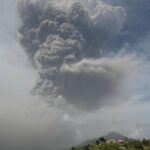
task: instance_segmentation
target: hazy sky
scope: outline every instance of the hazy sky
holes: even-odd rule
[[[150,110],[150,95],[149,91],[150,87],[149,81],[150,65],[149,59],[150,21],[149,8],[150,2],[146,0],[133,0],[121,2],[118,0],[95,1],[85,0],[72,0],[68,1],[62,0],[42,2],[23,1],[18,4],[18,12],[15,0],[0,0],[0,104],[0,145],[3,150],[21,150],[33,149],[40,150],[57,150],[80,143],[84,140],[100,136],[108,132],[116,131],[130,137],[137,138],[150,137],[150,122],[149,118]],[[20,33],[16,33],[20,29]]]

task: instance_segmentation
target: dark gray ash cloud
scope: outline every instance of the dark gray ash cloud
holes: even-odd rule
[[[64,96],[68,101],[69,102],[73,104],[79,108],[92,109],[98,108],[109,104],[115,103],[116,101],[114,97],[120,93],[123,87],[122,82],[123,81],[124,81],[127,76],[127,71],[129,74],[129,72],[131,68],[127,65],[131,65],[133,60],[127,57],[128,58],[123,58],[109,59],[103,58],[95,60],[91,60],[87,59],[83,60],[76,64],[70,65],[65,65],[61,68],[63,75],[64,73],[63,92]]]
[[[113,68],[109,59],[107,59],[103,62],[101,53],[103,53],[103,48],[106,45],[120,33],[126,18],[126,13],[122,6],[112,6],[100,1],[89,2],[86,4],[82,1],[71,1],[68,5],[61,3],[59,5],[58,1],[37,1],[33,2],[28,0],[19,2],[19,11],[21,23],[19,32],[21,37],[20,41],[29,57],[30,60],[39,71],[39,75],[40,77],[33,90],[33,93],[37,95],[58,97],[61,94],[67,102],[76,106],[80,105],[84,107],[93,109],[102,104],[108,95],[115,95],[116,89],[120,84],[120,80],[123,79],[123,75],[119,73],[122,67],[120,65],[118,70],[114,69],[118,66],[117,62]],[[95,72],[98,65],[102,66],[99,72]],[[66,66],[73,67],[71,73],[69,69],[65,70]],[[89,7],[93,2],[93,9],[89,9]],[[80,70],[78,74],[75,73],[77,68]],[[86,65],[83,63],[85,58],[87,59]],[[101,72],[101,69],[106,71],[105,73]],[[84,67],[88,70],[82,71]],[[96,59],[95,62],[89,59]],[[113,59],[112,63],[117,60]],[[92,102],[94,106],[90,106]],[[91,71],[89,67],[93,68]],[[87,95],[88,92],[90,96]],[[79,68],[75,67],[79,66]]]

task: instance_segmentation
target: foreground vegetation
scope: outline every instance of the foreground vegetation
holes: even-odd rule
[[[150,140],[146,139],[141,140],[143,141],[137,140],[126,140],[122,143],[117,143],[119,142],[113,143],[109,143],[105,142],[101,143],[98,141],[95,142],[95,144],[91,144],[80,147],[72,147],[71,150],[150,150]]]

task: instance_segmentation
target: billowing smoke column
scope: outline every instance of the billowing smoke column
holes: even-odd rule
[[[39,1],[33,2],[28,0],[19,2],[19,11],[21,20],[21,24],[19,32],[21,37],[20,41],[29,57],[29,58],[32,63],[39,71],[40,78],[37,82],[33,90],[35,94],[45,96],[52,96],[56,98],[61,95],[66,101],[75,106],[79,106],[87,108],[91,107],[93,109],[101,104],[100,102],[108,96],[114,95],[117,90],[124,73],[122,67],[123,67],[122,63],[127,61],[123,59],[100,59],[102,50],[102,46],[106,45],[119,33],[126,18],[126,14],[123,8],[118,6],[111,6],[101,1],[69,1],[68,4],[63,1]]]

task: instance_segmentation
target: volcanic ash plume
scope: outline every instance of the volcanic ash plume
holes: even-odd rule
[[[35,94],[45,96],[52,96],[56,98],[61,95],[66,101],[76,106],[81,102],[83,107],[87,108],[89,101],[95,101],[96,103],[92,108],[96,107],[98,101],[102,101],[101,99],[105,98],[106,95],[114,95],[122,77],[122,65],[124,61],[120,59],[119,61],[114,58],[114,60],[106,59],[104,60],[100,58],[101,56],[102,48],[119,33],[126,18],[126,13],[122,7],[108,5],[101,1],[71,1],[67,4],[62,1],[39,1],[33,2],[28,0],[19,2],[19,9],[21,24],[19,32],[20,34],[20,41],[29,57],[29,59],[32,63],[39,71],[39,75],[40,77],[33,90]],[[119,67],[118,64],[122,64]]]

